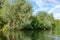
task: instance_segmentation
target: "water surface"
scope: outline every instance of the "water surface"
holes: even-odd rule
[[[60,37],[56,36],[55,36],[54,32],[50,31],[44,31],[32,30],[28,30],[24,31],[14,31],[16,32],[10,31],[6,33],[2,32],[0,32],[0,40],[60,40]]]

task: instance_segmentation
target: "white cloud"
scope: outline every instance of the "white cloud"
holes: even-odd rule
[[[49,10],[48,12],[50,12],[50,13],[54,11],[55,9],[60,8],[60,5],[56,5],[56,6]]]
[[[45,0],[48,2],[57,3],[57,1],[55,0]]]
[[[42,8],[43,2],[43,0],[33,0],[33,2],[35,2],[38,6]]]
[[[44,3],[43,0],[33,0],[33,2],[35,2],[37,4],[39,8],[33,12],[36,13],[39,11],[43,11],[46,10],[45,11],[49,8],[46,7],[45,9],[44,6],[43,7]]]
[[[60,19],[60,12],[56,11],[56,9],[60,9],[60,3],[56,0],[43,0],[45,1],[41,0],[31,0],[36,3],[36,6],[37,4],[39,8],[33,12],[36,13],[39,11],[48,11],[50,13],[52,12],[53,13],[55,18],[58,19]],[[52,6],[55,6],[51,8],[47,7],[43,7],[47,4],[50,3],[55,4]],[[49,9],[50,10],[48,10],[48,9]],[[57,14],[57,12],[58,12],[58,13]]]
[[[48,11],[46,10],[50,8],[40,8],[36,10],[32,13],[35,15],[37,15],[35,14],[39,11]]]
[[[55,19],[60,19],[60,13],[55,13],[54,15]]]
[[[45,0],[43,1],[43,0],[31,0],[37,4],[39,8],[37,10],[36,9],[34,13],[38,11],[42,11],[43,10],[43,11],[49,9],[49,8],[43,6],[45,5],[46,1],[53,2],[57,3],[57,1],[56,0]],[[51,8],[49,12],[52,12],[55,8],[52,8],[52,9]],[[44,2],[45,1],[45,2]]]
[[[52,13],[53,13],[53,14],[55,18],[56,19],[60,19],[60,11],[59,13],[60,9],[60,5],[57,5],[51,9],[47,12]]]

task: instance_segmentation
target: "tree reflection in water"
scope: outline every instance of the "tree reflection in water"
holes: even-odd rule
[[[7,40],[7,37],[3,35],[3,33],[4,32],[0,31],[0,40]]]
[[[12,32],[8,32],[7,36],[7,40],[54,40],[54,38],[50,38],[47,36],[45,35],[50,32],[38,31],[36,30],[34,31],[35,30],[31,31],[27,30],[29,31],[25,30],[27,31],[22,31]]]

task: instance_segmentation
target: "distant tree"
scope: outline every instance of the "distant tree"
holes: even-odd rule
[[[43,12],[38,12],[38,13],[34,18],[36,19],[33,19],[32,24],[33,27],[43,29],[43,30],[48,29],[52,29],[54,27],[55,23],[54,24],[54,19],[53,15],[46,12],[41,11]]]

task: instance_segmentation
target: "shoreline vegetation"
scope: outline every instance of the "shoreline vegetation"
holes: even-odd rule
[[[57,29],[54,31],[58,31],[56,30],[60,28],[57,28],[60,26],[59,23],[60,25],[60,20],[56,20],[53,15],[53,13],[48,14],[50,13],[44,11],[40,11],[37,13],[35,14],[37,15],[33,15],[33,13],[32,4],[30,3],[26,0],[14,0],[13,3],[9,2],[9,0],[2,0],[4,1],[1,0],[0,3],[0,30],[6,31],[9,30],[15,30],[26,29],[30,30],[29,29],[33,30],[37,29],[35,30],[50,30]],[[2,2],[1,3],[1,1],[2,1]]]

